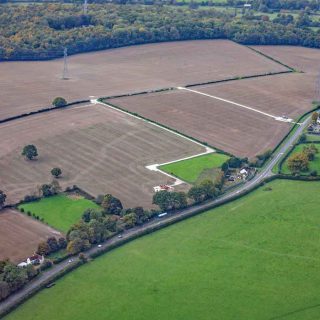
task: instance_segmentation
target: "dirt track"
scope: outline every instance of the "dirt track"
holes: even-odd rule
[[[51,236],[59,237],[62,234],[34,219],[32,219],[14,210],[8,209],[0,211],[0,260],[7,258],[16,263],[20,262],[35,252],[39,243]]]
[[[123,201],[126,207],[142,205],[150,208],[153,192],[153,187],[159,184],[169,183],[168,178],[160,173],[152,172],[146,169],[146,165],[165,162],[202,152],[204,148],[194,143],[149,124],[99,105],[88,107],[83,107],[43,114],[28,119],[20,120],[0,126],[0,133],[3,138],[0,143],[0,186],[8,193],[8,202],[14,202],[20,199],[25,195],[34,191],[37,185],[51,181],[50,170],[56,166],[61,167],[63,171],[63,176],[59,181],[62,186],[66,187],[75,184],[94,195],[112,193]],[[27,161],[20,155],[22,146],[28,143],[33,143],[38,147],[39,159],[35,161]]]
[[[142,45],[71,56],[68,61],[70,80],[61,80],[63,65],[63,59],[39,62],[1,62],[0,67],[0,80],[1,103],[0,108],[0,119],[49,105],[56,96],[64,96],[68,101],[85,98],[90,95],[99,96],[132,92],[217,80],[233,77],[266,73],[286,70],[287,69],[267,59],[245,47],[226,40],[203,40]]]

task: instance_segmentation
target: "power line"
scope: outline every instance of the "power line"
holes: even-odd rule
[[[68,72],[67,57],[67,48],[64,48],[64,65],[62,78],[63,80],[67,80],[68,78]]]

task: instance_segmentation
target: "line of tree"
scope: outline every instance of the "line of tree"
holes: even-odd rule
[[[182,7],[155,5],[148,6],[140,5],[91,4],[87,16],[83,18],[81,5],[73,4],[68,6],[61,4],[30,4],[26,6],[5,5],[0,7],[1,22],[0,29],[0,60],[35,60],[59,57],[63,55],[63,48],[67,46],[69,54],[126,46],[136,44],[180,40],[227,38],[243,44],[270,44],[297,45],[320,48],[320,33],[308,27],[307,15],[284,24],[281,20],[269,21],[251,13],[235,18],[233,13],[221,12],[211,8],[193,9]]]
[[[66,249],[67,245],[66,239],[62,237],[61,236],[58,240],[54,237],[50,237],[46,240],[48,241],[43,241],[39,243],[37,250],[37,253],[40,255],[46,256],[52,253],[54,253],[62,249]]]
[[[70,254],[75,254],[88,249],[95,244],[101,243],[108,239],[117,233],[121,232],[126,229],[129,229],[135,226],[142,225],[156,215],[158,211],[154,210],[145,210],[141,207],[139,207],[124,209],[120,200],[110,194],[97,196],[96,203],[100,204],[101,209],[89,209],[85,210],[80,221],[72,226],[67,233],[67,252]]]

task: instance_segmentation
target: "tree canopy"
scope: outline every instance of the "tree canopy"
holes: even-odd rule
[[[57,97],[53,100],[52,105],[58,107],[62,107],[66,105],[67,103],[67,102],[64,98],[60,97]]]
[[[272,19],[262,13],[255,14],[251,12],[235,17],[233,13],[215,10],[209,6],[198,9],[184,6],[160,5],[96,3],[90,4],[88,15],[83,15],[83,9],[81,4],[46,3],[18,6],[9,4],[1,6],[0,45],[0,60],[37,60],[54,58],[63,56],[63,49],[67,46],[69,54],[147,43],[180,40],[205,39],[214,39],[221,38],[230,39],[243,44],[297,45],[320,48],[320,33],[311,27],[320,27],[320,22],[311,20],[308,16],[308,10],[316,5],[316,1],[304,1],[299,2],[299,9],[305,10],[297,17],[281,14]],[[297,1],[281,0],[255,0],[253,6],[257,8],[263,7],[265,11],[276,8],[294,7]],[[135,3],[144,3],[144,0],[136,0]],[[229,0],[231,5],[237,1]],[[122,3],[131,3],[128,1],[118,1]]]
[[[36,146],[34,145],[26,145],[23,149],[22,151],[22,155],[25,156],[26,159],[31,160],[38,156],[38,152]]]

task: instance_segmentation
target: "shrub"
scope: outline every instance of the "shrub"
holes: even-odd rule
[[[23,212],[25,211],[24,208],[20,208],[20,212],[24,213]]]
[[[31,160],[38,156],[38,152],[36,146],[34,145],[26,145],[23,149],[21,154],[24,156],[25,156],[26,159]]]
[[[27,195],[24,197],[24,201],[22,202],[30,202],[35,201],[41,199],[35,195]]]
[[[52,267],[53,263],[49,260],[45,259],[45,261],[41,264],[40,269],[42,271],[46,270]]]
[[[62,171],[59,167],[56,167],[52,169],[51,172],[52,176],[55,176],[53,177],[58,178],[60,175],[61,177]]]
[[[303,143],[306,142],[307,138],[306,134],[302,134],[299,139],[299,143]]]
[[[67,103],[67,102],[64,98],[60,97],[56,97],[53,101],[52,104],[53,106],[58,107],[62,107],[66,105]]]

